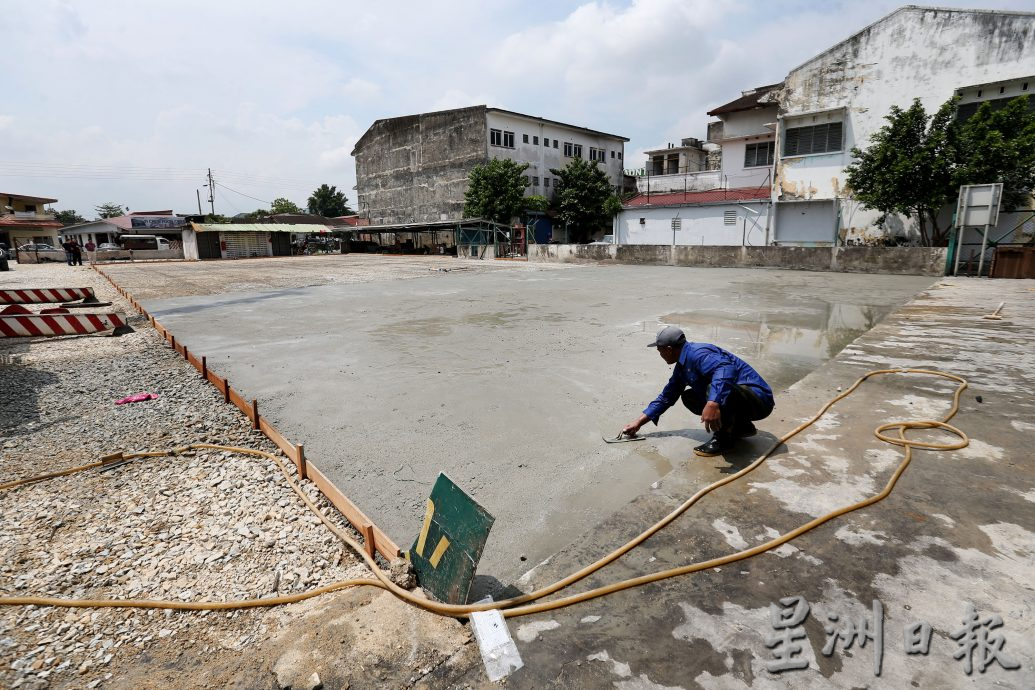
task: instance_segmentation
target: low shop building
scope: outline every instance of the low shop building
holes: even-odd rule
[[[641,194],[626,202],[616,220],[616,243],[622,245],[717,246],[761,246],[770,244],[771,212],[772,205],[768,187],[739,189],[717,189],[699,192],[650,194]]]
[[[184,258],[188,260],[231,259],[278,256],[290,256],[292,252],[292,234],[331,233],[335,228],[310,224],[263,223],[207,224],[201,223],[191,223],[183,232]]]

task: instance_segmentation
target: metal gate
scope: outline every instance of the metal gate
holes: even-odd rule
[[[267,240],[267,233],[251,232],[234,232],[223,234],[226,247],[226,258],[243,258],[269,256],[270,252],[269,244]]]

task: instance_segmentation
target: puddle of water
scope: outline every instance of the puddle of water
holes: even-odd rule
[[[722,343],[733,353],[743,358],[762,373],[774,388],[783,388],[792,384],[834,356],[855,339],[870,329],[890,311],[891,307],[820,302],[810,309],[784,313],[779,310],[741,313],[734,316],[717,310],[702,310],[672,313],[660,317],[658,321],[683,327],[689,338],[696,341]]]

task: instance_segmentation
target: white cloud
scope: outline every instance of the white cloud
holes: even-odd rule
[[[626,165],[641,166],[643,150],[688,136],[704,138],[707,109],[737,97],[742,90],[780,80],[792,67],[897,7],[899,0],[764,3],[745,0],[596,0],[575,5],[547,0],[453,1],[448,8],[418,0],[392,2],[296,0],[287,5],[238,0],[154,0],[129,5],[98,0],[8,0],[3,7],[5,31],[0,67],[7,79],[0,128],[5,134],[0,184],[14,191],[61,198],[58,207],[88,211],[100,202],[115,201],[136,208],[172,206],[183,211],[196,207],[195,192],[210,165],[228,186],[262,200],[284,195],[300,202],[320,183],[333,184],[353,195],[354,169],[350,154],[354,141],[377,118],[485,103],[629,136]],[[226,205],[253,209],[259,202],[227,193]],[[986,5],[1022,8],[1031,4],[1012,0]],[[30,174],[9,161],[29,161],[37,165]],[[94,166],[81,175],[70,164]],[[968,5],[967,1],[939,0],[939,4]]]

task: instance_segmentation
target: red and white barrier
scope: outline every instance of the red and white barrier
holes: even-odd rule
[[[89,303],[98,301],[91,287],[83,288],[7,289],[0,289],[0,305],[9,304],[31,304],[71,302],[77,300],[83,300]]]
[[[0,314],[0,338],[73,335],[103,332],[127,326],[125,315],[118,313],[63,313],[17,314]],[[62,310],[46,310],[54,313]]]

